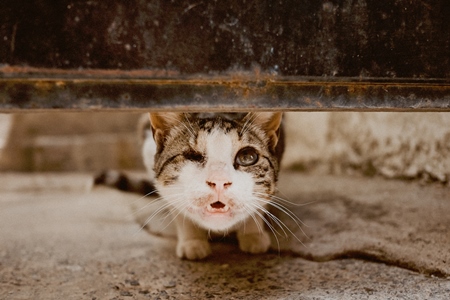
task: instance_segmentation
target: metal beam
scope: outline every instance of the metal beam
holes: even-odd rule
[[[58,110],[172,110],[191,111],[304,110],[403,111],[449,111],[450,59],[450,29],[448,0],[424,1],[397,0],[331,1],[306,0],[214,1],[192,3],[185,1],[130,0],[126,1],[74,0],[32,0],[28,1],[2,0],[0,4],[0,112]]]
[[[412,80],[368,78],[285,77],[256,74],[235,74],[211,77],[201,76],[186,76],[160,74],[156,77],[154,71],[129,72],[123,71],[60,71],[55,72],[34,70],[31,74],[6,72],[0,73],[0,112],[63,110],[85,111],[114,109],[131,111],[150,110],[165,111],[169,110],[186,111],[251,111],[255,110],[316,111],[342,110],[349,111],[450,111],[450,80],[445,79],[427,80],[416,79]]]

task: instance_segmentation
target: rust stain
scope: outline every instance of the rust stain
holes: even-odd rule
[[[267,76],[258,72],[255,78],[250,74],[235,74],[197,77],[171,76],[162,76],[158,71],[140,70],[130,71],[108,70],[67,70],[8,67],[0,67],[0,104],[0,110],[15,108],[58,108],[69,109],[73,108],[86,109],[94,106],[99,109],[122,108],[127,109],[143,108],[160,109],[185,107],[189,110],[201,108],[205,110],[225,110],[228,106],[232,110],[240,110],[253,107],[264,109],[276,109],[279,102],[283,101],[283,108],[290,110],[318,110],[335,109],[380,110],[398,109],[409,110],[433,110],[450,111],[450,80],[431,81],[417,80],[390,82],[378,80],[364,82],[350,78],[303,78]]]
[[[178,71],[162,69],[142,69],[130,70],[108,69],[67,69],[45,68],[40,68],[16,66],[5,65],[5,66],[0,67],[0,74],[4,77],[11,77],[17,75],[37,76],[44,77],[48,76],[52,77],[56,75],[63,76],[74,76],[91,77],[91,76],[112,78],[116,77],[141,78],[139,77],[148,78],[160,78],[181,76]]]
[[[47,81],[36,81],[34,84],[35,87],[37,91],[42,92],[47,92],[53,89],[55,85],[54,83]]]

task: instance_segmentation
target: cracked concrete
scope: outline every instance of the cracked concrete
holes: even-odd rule
[[[291,208],[310,227],[304,227],[310,238],[304,247],[286,240],[282,247],[290,247],[291,251],[274,250],[267,254],[252,256],[240,253],[233,239],[213,242],[213,256],[202,262],[180,261],[174,255],[175,239],[152,235],[141,229],[131,208],[139,196],[100,187],[92,188],[90,174],[32,174],[0,173],[0,299],[263,299],[447,299],[450,294],[448,232],[450,227],[446,217],[450,212],[449,189],[440,185],[421,186],[413,182],[388,181],[374,178],[323,176],[286,173],[281,177],[280,190],[288,200],[314,203]],[[346,250],[357,246],[359,260]],[[388,231],[382,231],[384,222],[393,227]],[[407,268],[398,267],[402,261],[409,261]],[[409,265],[412,261],[417,263],[416,271]],[[428,270],[441,270],[438,274]],[[389,259],[395,253],[396,260]]]

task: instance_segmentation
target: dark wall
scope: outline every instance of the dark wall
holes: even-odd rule
[[[450,6],[447,0],[338,0],[330,1],[308,0],[197,1],[141,0],[58,0],[0,0],[0,64],[55,68],[171,69],[185,74],[207,73],[256,68],[283,75],[446,78],[450,77]]]

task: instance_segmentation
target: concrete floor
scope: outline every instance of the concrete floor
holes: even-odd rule
[[[240,253],[232,241],[217,242],[213,244],[213,256],[202,262],[180,261],[174,254],[175,240],[149,234],[137,224],[130,205],[140,196],[120,192],[104,187],[91,188],[91,176],[82,174],[5,174],[0,174],[0,299],[448,299],[450,295],[450,278],[437,278],[394,266],[358,259],[340,259],[323,262],[310,261],[293,254],[274,251],[265,255],[252,256]]]

